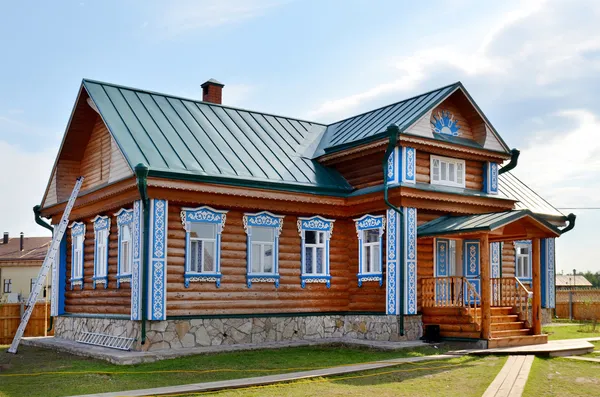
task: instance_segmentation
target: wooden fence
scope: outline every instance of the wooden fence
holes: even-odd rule
[[[17,303],[4,304],[0,303],[0,345],[10,344],[19,325],[21,320],[21,304]],[[24,336],[38,336],[53,335],[54,332],[46,333],[50,320],[50,305],[46,305],[42,302],[38,302],[35,307],[24,334]]]
[[[569,295],[572,291],[572,306],[573,319],[578,320],[600,320],[600,289],[590,289],[586,290],[560,290],[556,291],[556,316],[560,318],[569,318],[569,306],[570,304]]]

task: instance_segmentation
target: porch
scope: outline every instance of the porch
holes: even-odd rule
[[[445,216],[418,227],[418,238],[434,238],[434,277],[420,277],[421,298],[420,302],[424,325],[439,325],[441,337],[467,339],[486,339],[489,348],[547,343],[547,336],[542,334],[542,258],[548,262],[548,255],[542,253],[560,232],[556,227],[527,211],[510,211],[499,213],[455,217]],[[501,277],[500,243],[518,240],[531,240],[531,277],[530,284],[513,276]]]

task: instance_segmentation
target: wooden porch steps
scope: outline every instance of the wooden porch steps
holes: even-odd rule
[[[461,307],[430,307],[422,309],[422,320],[425,325],[436,324],[440,326],[440,336],[447,338],[481,339],[481,326],[475,322],[475,315],[481,320],[481,308],[469,309]],[[532,330],[528,328],[526,322],[521,320],[513,307],[491,307],[491,337],[488,342],[488,348],[526,345],[531,344],[542,344],[547,342],[547,335],[532,335]]]

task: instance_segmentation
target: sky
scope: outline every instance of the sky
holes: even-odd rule
[[[600,94],[600,3],[596,1],[479,1],[289,0],[67,1],[36,1],[20,2],[0,0],[0,216],[0,228],[13,234],[45,235],[45,230],[33,223],[32,207],[40,202],[82,79],[88,78],[193,98],[201,98],[200,84],[213,77],[225,84],[222,103],[328,123],[460,80],[510,147],[522,150],[515,174],[555,206],[578,215],[576,228],[557,240],[557,270],[600,271],[600,261],[595,251],[600,233]]]

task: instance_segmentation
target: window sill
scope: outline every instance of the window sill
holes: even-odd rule
[[[69,279],[71,285],[71,289],[72,291],[75,286],[80,286],[82,290],[83,288],[83,284],[84,284],[83,280],[82,276],[81,278],[73,278]]]
[[[184,282],[185,288],[189,287],[190,282],[215,282],[217,288],[221,287],[220,286],[222,274],[218,273],[206,273],[186,272],[184,275]]]
[[[383,284],[383,274],[381,273],[360,273],[357,275],[358,281],[358,286],[361,287],[363,282],[378,281],[380,286],[384,285]]]
[[[107,289],[108,287],[108,276],[97,276],[92,278],[93,282],[93,288],[96,289],[96,286],[100,284],[104,284],[104,288]]]
[[[247,277],[247,288],[251,288],[253,282],[256,283],[268,283],[272,282],[274,283],[276,288],[280,287],[279,286],[280,276],[277,274],[267,274],[261,273],[263,274],[248,274]]]
[[[301,276],[301,284],[302,288],[305,288],[307,283],[322,283],[326,284],[327,288],[330,288],[330,284],[331,276],[329,275],[320,275],[308,274],[304,274],[302,275]]]
[[[118,274],[116,278],[117,284],[117,288],[119,288],[121,283],[131,283],[132,275],[130,274]]]

